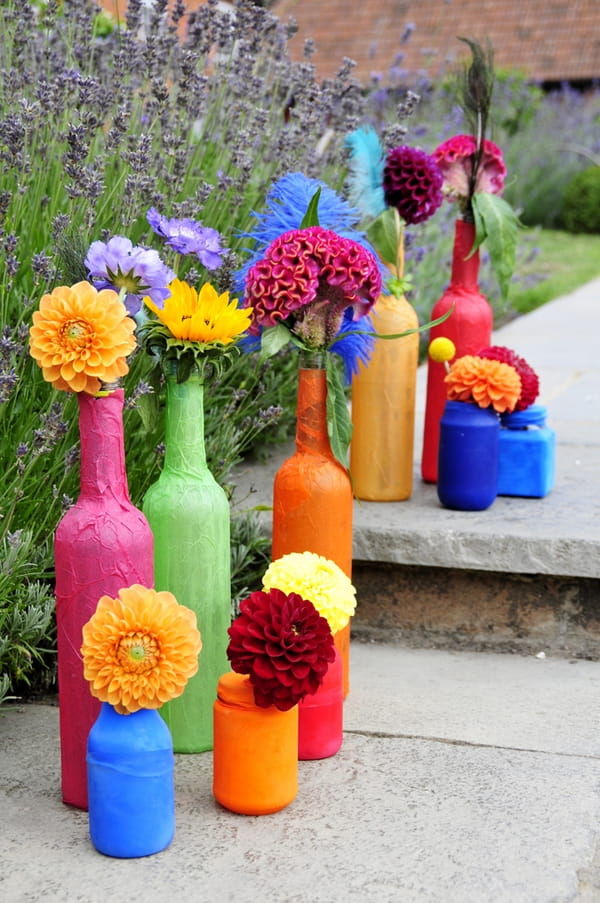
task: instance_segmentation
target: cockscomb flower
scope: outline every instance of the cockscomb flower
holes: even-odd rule
[[[532,404],[539,395],[539,377],[526,360],[505,346],[488,346],[477,353],[479,357],[501,361],[515,368],[521,380],[521,393],[514,410],[524,410]]]
[[[221,266],[224,256],[228,250],[221,247],[221,237],[218,231],[212,228],[203,226],[198,222],[190,218],[168,218],[162,215],[153,207],[148,210],[147,220],[153,231],[165,240],[166,245],[182,255],[196,254],[203,266],[210,270],[214,270]]]
[[[428,219],[441,205],[443,198],[441,190],[443,181],[441,172],[434,158],[423,151],[409,146],[400,146],[393,149],[388,153],[383,170],[383,186],[385,201],[389,207],[395,207],[403,221],[408,224],[421,223]]]
[[[240,603],[240,613],[228,630],[230,638],[227,655],[235,672],[248,675],[253,688],[256,704],[261,707],[273,706],[284,711],[290,709],[308,694],[314,694],[321,684],[329,666],[335,657],[333,637],[326,619],[320,616],[312,603],[294,592],[287,594],[274,587],[267,592],[256,591]]]
[[[112,290],[99,290],[84,280],[71,286],[60,286],[42,297],[38,310],[33,313],[33,324],[30,330],[30,353],[42,369],[44,378],[57,389],[96,394],[104,384],[114,382],[128,372],[126,357],[135,349],[134,324],[118,295]]]
[[[500,413],[513,411],[521,393],[521,380],[515,368],[505,363],[472,355],[465,355],[454,362],[444,380],[448,387],[448,399],[454,401],[473,402],[482,408],[493,407],[496,412]]]
[[[353,307],[355,321],[368,313],[381,292],[381,278],[375,257],[358,243],[318,226],[304,229],[293,230],[279,236],[267,249],[262,259],[252,266],[246,277],[244,305],[254,307],[252,333],[286,320],[292,331],[300,337],[309,348],[318,349],[326,348],[337,334],[346,308]]]
[[[229,300],[229,292],[219,294],[210,283],[203,284],[199,292],[186,282],[176,279],[169,286],[170,293],[161,310],[149,297],[145,299],[146,306],[153,312],[174,338],[204,344],[229,345],[248,328],[252,314],[252,308],[238,308],[237,299]]]
[[[318,554],[306,551],[302,553],[290,553],[272,562],[263,576],[263,590],[277,588],[287,593],[294,592],[313,603],[319,614],[326,618],[333,633],[340,631],[347,625],[356,608],[356,591],[348,576],[336,563]]]
[[[124,292],[125,305],[129,314],[134,317],[140,312],[144,296],[148,296],[160,308],[169,294],[168,284],[175,278],[175,273],[164,264],[157,251],[133,245],[128,238],[119,235],[111,237],[108,242],[95,241],[91,244],[84,262],[91,280],[98,289],[110,288],[117,292]]]
[[[477,147],[474,136],[461,134],[452,137],[437,147],[433,154],[443,177],[443,191],[449,200],[466,199],[470,196],[470,183],[474,157]],[[491,141],[486,139],[483,145],[483,153],[477,172],[477,177],[473,191],[499,195],[503,190],[506,172],[501,149]]]
[[[83,643],[81,649],[85,679],[89,681],[91,694],[104,702],[108,702],[121,714],[128,714],[143,709],[157,709],[183,692],[186,682],[198,671],[198,656],[202,646],[195,613],[180,604],[170,592],[151,589],[135,584],[119,591],[115,599],[107,595],[100,598],[94,616],[83,626]]]

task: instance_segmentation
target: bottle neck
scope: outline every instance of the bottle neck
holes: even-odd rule
[[[174,375],[167,376],[166,387],[165,469],[176,470],[183,470],[189,473],[201,474],[206,468],[206,457],[204,432],[203,384],[199,375],[193,372],[185,382],[178,384]]]
[[[80,441],[80,480],[81,496],[89,498],[105,498],[111,496],[122,501],[129,501],[125,463],[123,425],[122,415],[124,396],[123,389],[118,389],[109,395],[97,397],[84,393],[78,393]]]
[[[304,359],[300,365],[298,385],[298,393],[296,415],[296,447],[298,452],[305,452],[332,457],[331,449],[327,429],[327,390],[326,371],[318,366],[308,368],[308,362]]]
[[[478,291],[478,278],[480,262],[479,249],[469,258],[475,237],[475,224],[458,219],[455,224],[455,235],[452,260],[451,285]]]

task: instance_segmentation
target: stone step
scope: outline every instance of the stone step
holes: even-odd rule
[[[493,335],[493,342],[508,346],[527,359],[540,376],[541,392],[538,402],[548,408],[548,424],[557,432],[556,484],[544,499],[498,497],[490,508],[481,512],[451,511],[440,506],[435,485],[422,483],[419,474],[427,368],[419,367],[416,409],[414,489],[409,501],[379,503],[354,501],[353,579],[357,588],[358,608],[353,624],[354,634],[377,640],[400,640],[412,645],[560,654],[600,659],[600,368],[596,337],[600,332],[600,279],[576,291],[516,320]],[[293,449],[292,445],[276,449],[265,465],[247,461],[237,474],[237,494],[245,507],[272,505],[272,481],[277,468]],[[260,513],[265,532],[272,528],[269,509]]]

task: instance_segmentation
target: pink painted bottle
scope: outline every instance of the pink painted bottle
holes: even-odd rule
[[[432,320],[442,316],[454,305],[454,309],[448,319],[430,329],[430,341],[441,335],[451,339],[456,347],[456,357],[473,354],[490,344],[493,321],[493,313],[488,301],[479,291],[478,280],[480,259],[478,251],[469,258],[475,235],[475,228],[473,223],[458,219],[456,223],[450,284],[434,307],[431,313]],[[421,471],[424,482],[437,483],[440,422],[448,398],[444,381],[446,373],[445,364],[428,359],[427,389]]]
[[[335,660],[330,663],[322,684],[315,694],[304,697],[298,705],[299,720],[298,727],[298,759],[303,760],[314,760],[330,757],[337,753],[343,743],[343,665],[340,653],[336,648]]]
[[[56,528],[54,543],[56,579],[56,602],[62,799],[65,803],[84,809],[88,807],[86,748],[89,731],[99,715],[100,702],[91,695],[88,682],[84,678],[80,651],[83,626],[95,612],[98,601],[104,595],[115,596],[120,589],[136,583],[153,587],[153,537],[146,518],[130,501],[126,476],[122,414],[124,393],[118,388],[100,397],[79,392],[80,463],[80,494],[78,500],[66,513]]]

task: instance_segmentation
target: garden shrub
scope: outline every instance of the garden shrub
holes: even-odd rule
[[[600,165],[593,165],[575,175],[567,185],[565,190],[561,213],[562,221],[566,230],[573,233],[585,233],[600,234]]]

